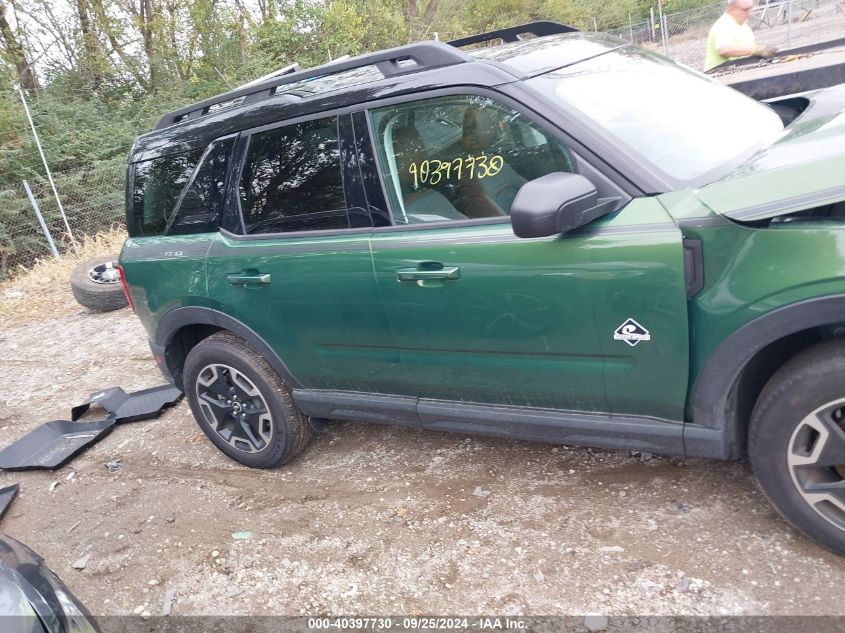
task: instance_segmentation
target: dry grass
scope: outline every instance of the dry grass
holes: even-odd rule
[[[49,257],[38,261],[30,268],[19,267],[13,274],[12,278],[0,283],[0,330],[14,326],[27,324],[48,316],[71,313],[83,309],[74,299],[70,286],[70,273],[81,262],[92,257],[119,252],[127,234],[123,228],[113,228],[90,236],[85,236],[76,254],[69,248],[67,254],[59,259]]]

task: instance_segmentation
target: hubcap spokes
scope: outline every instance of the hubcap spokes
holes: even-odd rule
[[[793,433],[787,451],[787,459],[792,480],[804,500],[821,516],[840,529],[845,530],[845,399],[827,404],[813,412],[801,421]]]
[[[265,399],[256,386],[243,374],[236,369],[222,364],[211,364],[199,371],[196,386],[198,401],[206,420],[219,436],[236,449],[248,453],[254,453],[265,449],[270,441],[273,433],[273,421]]]

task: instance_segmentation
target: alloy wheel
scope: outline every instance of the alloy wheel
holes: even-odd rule
[[[255,453],[264,450],[272,439],[273,431],[273,420],[265,399],[254,383],[241,372],[230,366],[222,364],[211,364],[206,366],[199,372],[196,382],[196,391],[199,405],[209,426],[225,441],[237,450],[249,453]]]
[[[841,530],[845,531],[845,399],[829,403],[815,410],[800,422],[793,433],[787,448],[787,460],[792,480],[801,496],[814,511]]]

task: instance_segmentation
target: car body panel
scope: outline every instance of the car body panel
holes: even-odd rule
[[[695,385],[709,358],[730,335],[754,320],[785,307],[811,299],[845,293],[845,220],[836,220],[799,222],[759,227],[744,226],[718,216],[702,203],[695,192],[687,191],[661,195],[658,199],[681,226],[686,236],[701,240],[703,245],[704,287],[689,303],[691,339],[690,371],[691,385]],[[708,420],[697,420],[705,425]]]
[[[170,311],[188,305],[207,305],[207,275],[205,257],[215,237],[214,233],[178,236],[159,236],[128,238],[125,242],[119,258],[120,263],[128,272],[126,282],[135,303],[136,313],[152,341],[159,320]]]
[[[382,391],[398,370],[399,360],[373,277],[368,231],[333,236],[282,234],[255,239],[236,239],[221,233],[214,239],[207,261],[209,290],[212,306],[262,335],[269,346],[277,350],[292,374],[305,386],[314,388]],[[241,274],[246,270],[271,275],[270,283],[234,286],[227,281],[228,275]]]
[[[777,142],[759,152],[724,179],[699,189],[698,196],[708,207],[729,218],[745,221],[756,221],[845,200],[845,112],[814,115],[811,111],[792,123]],[[845,107],[845,94],[842,98],[842,107]]]
[[[508,223],[457,228],[418,228],[374,234],[372,247],[377,284],[402,358],[403,394],[462,401],[584,411],[605,411],[680,419],[687,382],[687,347],[686,307],[680,233],[657,201],[643,197],[579,234],[549,238],[517,239]],[[420,268],[431,262],[460,267],[460,279],[411,283],[397,281],[397,270]],[[630,345],[614,338],[614,332],[630,318],[641,321],[653,334],[652,340]]]

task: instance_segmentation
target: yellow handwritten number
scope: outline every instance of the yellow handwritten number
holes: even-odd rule
[[[487,156],[485,153],[475,156],[459,157],[449,161],[442,161],[438,159],[427,159],[420,162],[410,164],[408,168],[409,172],[414,178],[414,190],[423,185],[434,186],[444,180],[448,181],[453,179],[460,180],[464,177],[481,179],[499,174],[504,165],[504,160],[502,156],[498,155]]]

